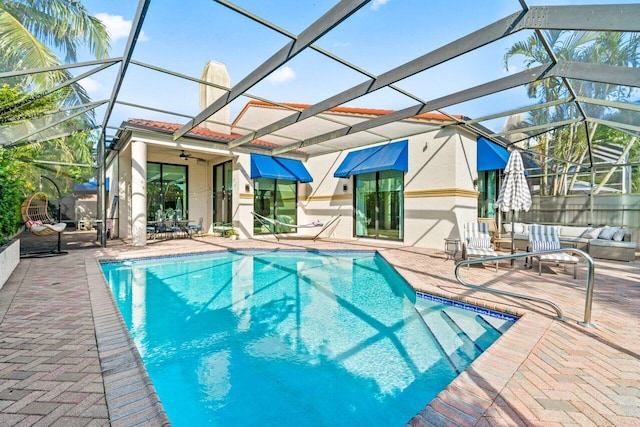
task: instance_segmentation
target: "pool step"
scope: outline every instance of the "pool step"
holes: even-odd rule
[[[449,310],[445,309],[443,315],[445,314],[449,317],[450,321],[456,324],[474,343],[481,351],[485,351],[494,341],[504,333],[494,326],[490,316],[485,316],[478,314],[472,317],[461,313],[456,310]]]
[[[425,326],[452,366],[458,373],[462,372],[469,364],[493,343],[508,327],[510,322],[484,315],[462,312],[458,308],[452,307],[443,309],[442,305],[438,305],[438,309],[434,309],[433,305],[426,302],[421,304],[419,298],[416,302],[415,307]]]

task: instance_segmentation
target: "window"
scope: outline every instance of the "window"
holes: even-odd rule
[[[297,224],[297,181],[269,179],[270,178],[256,178],[254,181],[254,208],[256,213],[268,218],[274,219],[280,222],[292,224]],[[254,220],[254,234],[283,233],[295,232],[294,228],[279,225],[268,229],[259,220]]]
[[[168,214],[173,214],[177,217],[188,218],[187,206],[188,196],[187,177],[188,167],[183,165],[175,165],[149,162],[147,165],[147,220],[156,220],[160,211],[164,215]]]
[[[382,171],[355,175],[355,236],[360,237],[368,237],[384,239],[403,240],[403,226],[404,204],[403,192],[404,184],[404,172],[395,170]]]

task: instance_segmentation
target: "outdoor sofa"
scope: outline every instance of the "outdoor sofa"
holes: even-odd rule
[[[600,227],[578,226],[563,226],[557,226],[562,247],[581,249],[594,258],[608,259],[622,261],[634,261],[638,243],[631,241],[631,235],[625,228],[605,226]],[[529,224],[523,223],[514,223],[514,245],[516,250],[527,251],[529,243]],[[504,230],[501,237],[506,238],[511,238],[511,224],[507,223],[502,225]]]

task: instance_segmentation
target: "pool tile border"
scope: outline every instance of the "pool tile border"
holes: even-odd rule
[[[500,311],[490,309],[476,305],[471,304],[458,300],[442,297],[419,291],[416,291],[416,298],[419,298],[456,307],[493,317],[514,322],[519,320],[520,316],[513,315]]]

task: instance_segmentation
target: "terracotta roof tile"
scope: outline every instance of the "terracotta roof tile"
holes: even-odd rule
[[[382,109],[377,109],[354,107],[335,107],[328,110],[329,112],[368,115],[386,115],[394,112],[394,110]],[[237,121],[250,106],[262,106],[285,109],[285,106],[297,110],[303,110],[311,106],[310,104],[290,103],[273,104],[264,101],[250,100],[245,106],[236,120]],[[424,113],[413,117],[416,118],[430,120],[450,121],[451,119],[447,115],[436,113]],[[453,115],[454,118],[459,119],[463,119],[463,115]]]
[[[229,134],[214,131],[198,126],[193,129],[186,134],[188,136],[198,138],[203,138],[223,143],[227,143],[240,138],[244,135],[235,133]],[[182,124],[143,119],[131,118],[124,123],[126,123],[152,130],[163,131],[167,133],[172,133],[182,127]],[[261,140],[253,140],[250,145],[254,145],[269,148],[274,148],[279,146],[276,144]]]

